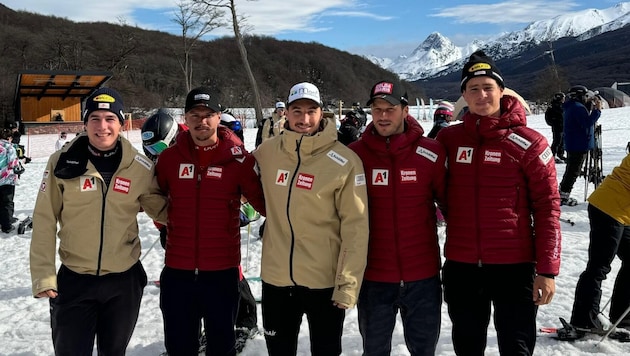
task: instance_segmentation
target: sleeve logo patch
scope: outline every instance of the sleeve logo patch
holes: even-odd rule
[[[231,148],[231,152],[233,156],[239,156],[243,155],[243,151],[242,151],[241,147],[237,146],[235,146]]]
[[[180,163],[178,175],[179,179],[194,179],[195,177],[194,166],[195,165],[191,164],[182,163],[181,165]]]
[[[135,161],[136,161],[146,168],[147,170],[151,170],[151,169],[153,165],[152,161],[150,161],[147,157],[140,155],[136,155],[135,157]]]
[[[359,175],[355,175],[355,186],[361,186],[366,185],[366,179],[365,174],[357,174]]]
[[[401,183],[405,184],[410,183],[416,183],[417,181],[417,173],[416,169],[401,169],[400,171]]]
[[[131,180],[125,178],[117,177],[116,177],[114,181],[113,191],[119,192],[125,194],[129,194],[131,184]]]
[[[96,178],[91,176],[81,176],[79,181],[80,183],[80,191],[83,192],[96,191],[97,189]]]
[[[282,186],[286,186],[288,185],[289,177],[290,172],[286,170],[280,170],[280,168],[277,172],[275,184],[278,185]]]
[[[474,150],[472,147],[458,147],[457,153],[455,161],[458,163],[462,163],[471,164],[472,162]]]
[[[314,182],[314,176],[309,174],[301,173],[299,173],[297,177],[296,186],[298,188],[300,188],[308,190],[312,190]]]
[[[502,151],[498,150],[486,150],[484,154],[484,163],[487,164],[491,164],[498,165],[501,163]]]
[[[418,146],[416,150],[416,153],[421,156],[426,158],[435,163],[437,161],[438,157],[438,155],[434,152],[427,149],[423,147]]]
[[[547,147],[539,156],[544,165],[547,165],[553,158],[553,154],[550,148],[551,147]]]
[[[347,164],[348,160],[347,159],[336,152],[331,150],[327,154],[328,157],[338,164],[342,166],[346,166],[344,165]]]
[[[531,142],[519,135],[515,133],[513,133],[508,136],[508,139],[512,141],[519,146],[525,150],[527,150],[532,144]]]
[[[372,185],[377,186],[388,186],[389,170],[385,169],[373,169],[372,172]]]

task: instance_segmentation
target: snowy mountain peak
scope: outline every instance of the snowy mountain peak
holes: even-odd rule
[[[424,79],[439,74],[446,74],[455,70],[459,70],[466,57],[477,49],[483,49],[496,59],[509,58],[514,56],[534,45],[549,41],[554,41],[564,37],[576,37],[581,41],[625,26],[630,23],[630,2],[623,2],[606,9],[589,9],[563,14],[550,19],[532,22],[522,30],[503,34],[487,41],[475,41],[462,47],[455,46],[449,39],[437,32],[432,33],[408,56],[403,56],[393,59],[384,59],[371,56],[367,58],[374,63],[396,73],[403,79],[412,80]]]

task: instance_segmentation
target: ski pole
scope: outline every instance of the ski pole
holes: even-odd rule
[[[623,321],[624,317],[630,313],[630,306],[628,306],[628,307],[624,312],[618,319],[608,330],[602,337],[599,341],[595,346],[597,346],[606,338],[611,334],[613,330],[615,330],[618,325]]]
[[[160,239],[159,235],[158,237],[154,242],[149,248],[145,254],[140,258],[140,262],[142,262],[144,259],[152,249],[153,249]]]
[[[249,271],[248,270],[249,257],[250,245],[250,237],[251,223],[247,225],[247,248],[246,257],[245,268],[245,272]]]

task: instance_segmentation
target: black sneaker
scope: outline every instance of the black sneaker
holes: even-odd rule
[[[561,202],[560,203],[561,206],[576,206],[578,203],[576,199],[570,197],[570,193],[560,191]]]

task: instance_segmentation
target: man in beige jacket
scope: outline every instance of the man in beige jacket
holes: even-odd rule
[[[124,120],[122,99],[114,89],[100,88],[86,100],[84,121],[87,132],[51,155],[45,169],[34,209],[30,261],[33,295],[38,298],[49,298],[53,344],[56,355],[92,355],[95,335],[98,341],[98,354],[123,356],[136,324],[144,287],[147,282],[147,276],[139,260],[141,249],[138,233],[137,214],[141,207],[151,217],[160,222],[166,222],[166,198],[162,196],[155,180],[152,161],[137,151],[120,133]],[[57,242],[61,266],[56,270]]]
[[[356,304],[367,260],[368,220],[366,182],[362,163],[356,154],[337,141],[336,125],[332,119],[323,119],[319,89],[311,83],[299,83],[292,87],[288,99],[287,123],[283,132],[276,139],[265,141],[253,153],[258,163],[266,201],[267,221],[263,242],[261,273],[262,281],[262,316],[269,356],[296,354],[298,334],[303,314],[308,317],[312,355],[340,355],[345,310]]]

